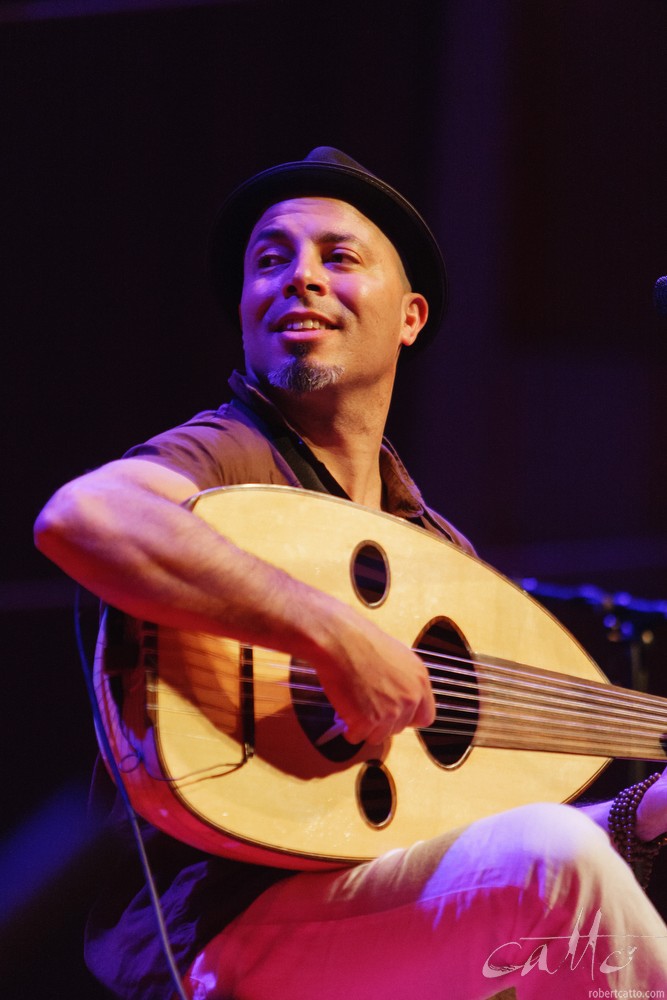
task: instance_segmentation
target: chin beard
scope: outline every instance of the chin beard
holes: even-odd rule
[[[319,365],[309,362],[304,356],[295,356],[289,358],[278,367],[267,372],[267,379],[270,385],[277,388],[296,393],[307,393],[316,391],[336,383],[344,372],[343,367],[338,365]]]

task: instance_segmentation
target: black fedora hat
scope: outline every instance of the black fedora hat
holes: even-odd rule
[[[447,280],[444,262],[436,241],[425,221],[413,206],[395,190],[341,151],[324,146],[312,150],[304,160],[284,163],[263,171],[247,180],[234,190],[221,207],[212,230],[209,251],[209,262],[215,289],[230,320],[238,326],[238,306],[241,296],[243,277],[243,258],[247,241],[256,222],[271,205],[290,198],[314,196],[335,198],[351,204],[378,226],[394,245],[401,258],[413,290],[424,295],[429,305],[429,318],[414,346],[424,346],[436,333],[445,311],[447,300]]]

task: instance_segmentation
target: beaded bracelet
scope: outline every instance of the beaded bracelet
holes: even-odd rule
[[[610,835],[615,846],[619,853],[634,870],[640,885],[645,889],[649,882],[654,860],[661,848],[667,844],[667,833],[649,842],[643,841],[636,835],[636,820],[638,807],[645,793],[660,777],[659,771],[640,782],[621,791],[614,800],[610,809],[608,821]]]

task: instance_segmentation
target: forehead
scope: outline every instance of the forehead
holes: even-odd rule
[[[342,238],[353,241],[378,251],[382,250],[398,257],[395,248],[379,227],[352,205],[337,199],[322,197],[302,197],[282,201],[270,206],[255,223],[249,238],[248,247],[265,238],[274,238],[281,234],[286,238],[305,236],[316,241],[330,241]]]

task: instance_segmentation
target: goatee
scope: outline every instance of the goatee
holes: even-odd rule
[[[303,356],[293,356],[284,361],[280,366],[268,372],[267,377],[269,384],[273,387],[296,393],[307,393],[316,391],[336,383],[344,372],[343,367],[338,365],[319,365],[309,361]]]

